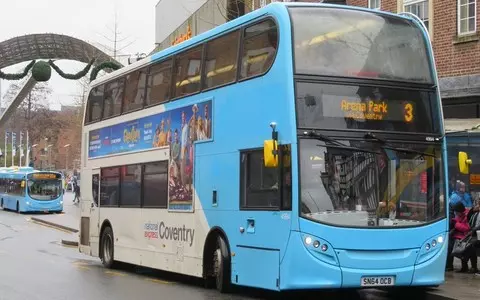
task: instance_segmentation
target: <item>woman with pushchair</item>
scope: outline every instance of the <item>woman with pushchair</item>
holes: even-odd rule
[[[462,262],[462,266],[460,272],[468,272],[468,257],[465,256],[466,253],[458,253],[459,243],[463,241],[469,236],[470,228],[467,217],[468,210],[467,210],[462,202],[458,202],[452,205],[454,217],[450,219],[450,227],[449,236],[448,253],[446,271],[453,271],[453,263],[454,257],[460,258]]]
[[[458,202],[452,206],[455,217],[451,219],[450,224],[449,253],[447,259],[447,271],[453,271],[453,261],[454,257],[461,259],[462,264],[461,269],[457,272],[464,273],[474,273],[478,275],[477,258],[477,250],[479,245],[478,238],[476,231],[480,229],[480,218],[479,213],[480,209],[479,205],[472,209],[466,209],[462,202]],[[471,264],[471,268],[469,271],[468,264],[469,259]]]
[[[479,239],[480,227],[480,202],[478,199],[476,205],[468,212],[467,217],[469,221],[469,225],[471,229],[470,232],[471,238],[470,236],[469,246],[466,251],[466,256],[470,259],[471,265],[471,272],[480,277],[480,272],[479,272],[477,263],[480,252],[480,243]]]

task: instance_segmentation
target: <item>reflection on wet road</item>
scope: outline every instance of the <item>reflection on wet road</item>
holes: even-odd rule
[[[99,260],[82,255],[74,248],[61,245],[60,239],[73,239],[70,234],[31,222],[28,216],[0,210],[0,299],[16,300],[23,299],[35,300],[40,299],[47,299],[52,300],[63,299],[74,300],[79,299],[98,300],[113,299],[117,300],[146,299],[180,299],[184,300],[195,299],[271,299],[275,298],[290,299],[362,299],[375,300],[386,299],[382,293],[365,291],[361,293],[348,294],[336,292],[329,293],[323,292],[285,293],[281,294],[249,289],[236,289],[231,295],[223,295],[214,290],[207,290],[202,287],[202,281],[195,279],[128,265],[122,265],[119,269],[111,270],[104,269]]]

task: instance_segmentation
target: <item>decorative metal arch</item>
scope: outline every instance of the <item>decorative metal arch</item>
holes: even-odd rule
[[[80,62],[89,63],[94,57],[96,60],[94,64],[98,65],[104,62],[115,60],[96,47],[86,42],[79,39],[64,35],[56,34],[32,34],[23,36],[15,37],[0,43],[0,69],[26,61],[37,59],[62,59],[75,60]],[[115,62],[120,64],[117,60]]]
[[[23,36],[15,37],[0,43],[0,69],[26,61],[38,59],[65,59],[88,63],[95,58],[94,66],[99,65],[105,62],[113,61],[122,66],[120,63],[96,47],[84,41],[69,36],[57,34],[32,34]],[[26,96],[36,84],[36,80],[29,75],[28,79],[22,87],[19,93],[6,109],[0,117],[0,127],[4,125],[16,109]]]

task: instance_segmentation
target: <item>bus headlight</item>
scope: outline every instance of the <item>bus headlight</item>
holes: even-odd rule
[[[309,236],[308,235],[305,239],[305,243],[306,245],[310,245],[312,242],[312,238]]]
[[[316,258],[325,263],[332,265],[339,265],[338,259],[334,250],[333,252],[333,246],[329,245],[327,241],[319,237],[313,235],[307,234],[302,234],[302,238],[301,240],[309,253],[313,255]]]
[[[59,201],[61,205],[62,203],[63,205],[63,201]]]
[[[416,265],[421,264],[437,256],[440,251],[445,248],[444,247],[445,235],[440,234],[431,237],[425,241],[419,250],[419,253],[416,261]]]
[[[30,202],[28,201],[26,201],[26,205],[30,205]]]

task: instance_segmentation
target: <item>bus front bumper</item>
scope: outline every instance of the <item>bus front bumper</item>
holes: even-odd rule
[[[27,212],[46,212],[44,213],[53,212],[59,212],[63,211],[63,200],[59,200],[49,201],[48,202],[44,201],[27,200],[22,210],[22,211]]]
[[[435,250],[427,253],[422,249],[411,249],[404,252],[405,258],[398,261],[408,261],[410,256],[415,256],[411,263],[401,267],[382,267],[373,257],[364,256],[356,262],[363,267],[355,269],[351,254],[350,261],[338,257],[346,254],[341,250],[335,249],[329,245],[327,241],[322,241],[315,249],[313,242],[309,245],[305,245],[305,235],[299,232],[292,232],[287,251],[281,263],[280,290],[306,289],[357,288],[373,288],[409,286],[436,286],[444,283],[445,266],[448,244],[447,240],[437,245]],[[368,252],[357,251],[356,254],[361,256]],[[382,255],[381,250],[376,255]],[[328,246],[323,248],[322,245]]]

